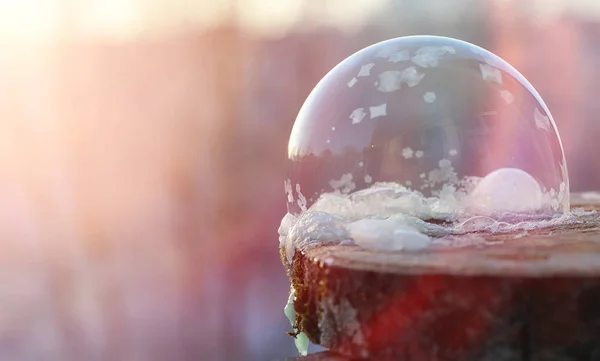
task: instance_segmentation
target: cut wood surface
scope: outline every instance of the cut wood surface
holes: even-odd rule
[[[325,352],[321,352],[310,354],[304,357],[291,358],[287,358],[282,360],[277,361],[353,361],[353,360],[344,356],[328,351]]]
[[[468,236],[462,247],[435,247],[421,252],[376,252],[348,246],[319,246],[296,251],[292,278],[297,294],[295,305],[299,329],[307,334],[312,341],[348,357],[376,360],[425,361],[441,360],[458,361],[600,360],[600,216],[588,214],[565,223],[532,231],[509,234]],[[600,196],[585,194],[572,196],[572,208],[600,209]],[[311,357],[323,361],[335,360],[330,352]]]

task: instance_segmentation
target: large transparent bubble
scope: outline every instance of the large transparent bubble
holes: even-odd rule
[[[452,217],[462,214],[491,216],[500,213],[562,213],[569,210],[569,185],[564,153],[555,123],[547,106],[532,85],[508,63],[490,52],[472,44],[454,39],[432,36],[413,36],[393,39],[370,46],[345,59],[325,76],[310,94],[299,113],[290,136],[288,152],[288,176],[285,183],[289,213],[296,216],[310,208],[343,216],[351,220],[360,219],[360,215],[351,215],[357,204],[367,204],[366,215],[405,213],[421,218]]]

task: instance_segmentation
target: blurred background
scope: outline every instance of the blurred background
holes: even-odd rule
[[[600,2],[591,0],[147,0],[0,0],[0,360],[127,360],[266,361],[296,355],[283,312],[289,286],[278,256],[277,227],[285,212],[284,179],[287,140],[297,111],[312,88],[329,69],[360,48],[391,37],[415,34],[434,34],[456,37],[486,47],[512,63],[535,85],[552,111],[561,133],[569,166],[572,191],[600,189],[600,141],[600,101]]]

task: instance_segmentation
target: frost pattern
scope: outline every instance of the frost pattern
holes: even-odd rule
[[[409,50],[401,50],[394,53],[387,58],[389,62],[396,63],[401,61],[405,61],[410,60],[410,54]]]
[[[296,184],[296,191],[298,195],[297,205],[302,211],[306,211],[307,209],[307,201],[305,197],[302,193],[300,184]]]
[[[371,71],[375,64],[373,63],[362,65],[357,77],[362,77],[369,76]]]
[[[500,93],[500,95],[505,102],[509,105],[513,103],[514,101],[514,96],[510,91],[506,90],[502,90]]]
[[[550,122],[549,117],[548,117],[544,115],[536,108],[534,110],[534,115],[535,123],[537,128],[540,129],[547,131],[550,131]]]
[[[288,179],[284,181],[284,187],[287,198],[288,203],[292,203],[294,202],[293,191],[291,181],[292,180]]]
[[[410,67],[400,71],[386,71],[379,74],[378,79],[376,83],[377,89],[381,92],[387,93],[394,92],[400,89],[403,83],[411,87],[418,85],[425,76],[425,73],[421,73],[414,67]]]
[[[356,186],[353,180],[353,177],[351,173],[347,173],[347,174],[342,175],[341,179],[337,180],[330,180],[329,184],[336,192],[340,192],[343,194],[347,194],[354,190]]]
[[[372,119],[383,116],[387,115],[387,103],[386,105],[385,103],[378,106],[374,106],[370,107],[370,118]]]
[[[397,251],[413,251],[428,247],[440,240],[453,245],[453,237],[471,232],[495,232],[524,231],[565,222],[575,221],[577,216],[571,213],[556,213],[560,206],[560,193],[566,193],[566,184],[562,184],[558,190],[543,191],[531,176],[522,170],[506,168],[495,171],[483,178],[468,177],[454,184],[446,182],[436,195],[428,197],[419,192],[395,183],[375,183],[371,187],[352,193],[335,192],[322,194],[314,204],[297,218],[286,214],[279,229],[280,243],[285,249],[287,261],[291,262],[296,248],[319,243],[336,243],[353,244],[367,249]],[[354,187],[351,176],[346,174],[341,180],[331,182],[336,188],[345,187],[345,192]],[[441,162],[440,167],[449,170],[448,162]],[[444,220],[443,226],[427,220]],[[510,223],[504,220],[508,217],[519,221]],[[447,176],[452,180],[456,176]]]
[[[416,55],[412,58],[412,62],[421,67],[425,68],[436,67],[439,65],[439,61],[444,55],[449,54],[456,54],[455,48],[448,46],[443,46],[439,47],[433,46],[426,46],[421,48],[416,51]]]
[[[425,102],[429,103],[433,103],[437,98],[435,93],[433,92],[426,92],[423,97]]]
[[[502,74],[499,69],[493,67],[487,64],[480,64],[480,68],[482,75],[483,80],[486,81],[490,81],[495,82],[501,85],[502,83]]]
[[[443,159],[438,162],[439,167],[430,171],[428,174],[428,177],[424,182],[422,189],[433,188],[440,184],[448,183],[451,184],[458,184],[458,179],[456,173],[451,163],[448,159]]]
[[[359,108],[357,109],[356,109],[351,113],[349,117],[352,121],[352,124],[357,124],[361,122],[364,118],[366,115],[364,108]]]

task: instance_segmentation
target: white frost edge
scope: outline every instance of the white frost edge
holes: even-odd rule
[[[296,297],[295,290],[291,285],[288,300],[284,309],[284,313],[288,319],[292,327],[296,326],[295,325],[295,317],[296,315],[294,307],[294,302]],[[301,332],[296,335],[294,342],[296,347],[298,351],[301,356],[306,356],[308,353],[309,340],[305,333]]]
[[[482,179],[470,178],[456,184],[456,177],[445,177],[445,173],[454,174],[450,161],[442,159],[438,173],[430,172],[428,182],[433,179],[432,188],[438,181],[446,182],[434,196],[425,197],[419,192],[394,183],[376,183],[365,189],[351,193],[356,187],[351,174],[344,174],[340,180],[332,180],[331,185],[337,191],[323,194],[310,208],[297,217],[291,214],[284,215],[279,230],[279,245],[284,248],[287,262],[291,264],[296,249],[314,244],[339,243],[355,245],[368,249],[396,251],[413,251],[429,247],[435,238],[457,235],[475,231],[502,232],[520,230],[527,230],[550,225],[545,221],[534,220],[511,224],[498,221],[493,216],[499,212],[516,213],[540,209],[552,210],[558,212],[561,208],[561,198],[566,191],[564,183],[556,190],[544,191],[530,174],[517,169],[505,169],[493,172]],[[453,222],[450,226],[438,226],[422,220],[435,219]],[[563,216],[551,218],[550,222],[562,222],[575,214],[566,212]],[[510,189],[527,189],[527,196],[512,194]],[[508,182],[514,187],[498,187],[498,182]],[[505,199],[519,200],[510,202]],[[499,188],[506,191],[497,192]]]

